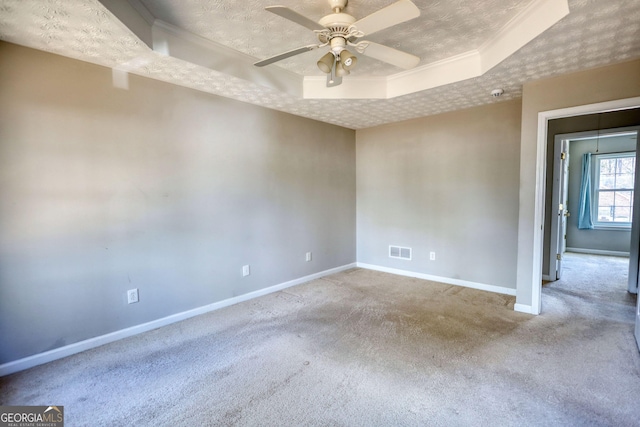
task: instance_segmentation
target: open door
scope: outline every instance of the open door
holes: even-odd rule
[[[640,206],[640,172],[636,162],[635,176],[634,183],[634,191],[632,219],[632,228],[630,248],[629,268],[628,279],[628,292],[638,294],[638,286],[640,266],[640,208],[637,207]],[[638,298],[636,307],[635,330],[635,337],[638,348],[640,351],[640,298]],[[636,159],[640,159],[640,144],[636,143]],[[636,127],[636,141],[640,132]]]
[[[628,277],[628,291],[634,294],[638,294],[638,287],[640,264],[640,208],[636,208],[640,205],[640,173],[636,160],[636,165],[634,181],[634,190],[632,218],[632,226],[630,246],[629,268]],[[636,143],[636,159],[640,159],[640,144]],[[636,141],[637,141],[640,130],[635,127]],[[638,321],[636,321],[636,338],[638,335]]]
[[[640,352],[640,299],[638,299],[638,302],[636,308],[635,330],[635,337],[637,346]]]
[[[551,243],[549,263],[549,278],[551,281],[560,280],[562,273],[562,257],[566,249],[566,239],[567,219],[570,214],[567,207],[568,181],[569,149],[569,140],[560,138],[556,138],[554,145],[554,162],[552,200],[553,212],[551,228]]]

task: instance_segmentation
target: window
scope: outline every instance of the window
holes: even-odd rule
[[[635,166],[635,153],[604,154],[596,156],[595,169],[595,195],[594,200],[596,216],[594,223],[595,227],[631,227],[633,206]]]

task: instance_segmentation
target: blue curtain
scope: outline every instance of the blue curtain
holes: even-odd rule
[[[594,229],[591,213],[591,153],[586,153],[583,155],[582,170],[582,177],[580,189],[579,209],[578,226],[579,229]]]

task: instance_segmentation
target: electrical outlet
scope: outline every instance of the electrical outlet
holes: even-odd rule
[[[306,255],[306,261],[309,262],[312,260],[312,254],[311,252],[307,252]]]
[[[250,275],[250,266],[248,265],[244,265],[242,268],[242,276],[245,277],[249,275]]]
[[[430,260],[433,261],[436,259],[436,253],[434,252],[430,252]]]
[[[132,289],[127,291],[127,300],[128,304],[136,303],[139,302],[139,298],[138,289],[136,288],[137,289]]]

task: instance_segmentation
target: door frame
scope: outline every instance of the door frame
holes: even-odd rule
[[[538,127],[536,149],[536,178],[534,208],[534,222],[533,257],[529,257],[527,248],[519,248],[518,257],[524,262],[530,262],[531,268],[530,286],[531,294],[531,306],[527,312],[537,315],[541,312],[542,275],[544,211],[545,205],[544,199],[547,164],[546,160],[547,146],[548,122],[554,119],[630,109],[640,108],[640,97],[635,97],[584,105],[540,112],[538,114]]]
[[[637,135],[636,146],[636,167],[634,185],[634,197],[633,204],[634,208],[632,214],[632,227],[629,254],[628,292],[638,294],[638,282],[640,254],[640,172],[638,166],[638,158],[640,158],[640,126],[633,126],[628,130],[635,130]]]

